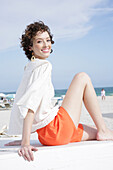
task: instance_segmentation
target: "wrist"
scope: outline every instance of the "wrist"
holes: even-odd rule
[[[29,146],[30,145],[30,141],[26,141],[22,140],[21,145],[22,146]]]
[[[30,144],[27,144],[21,143],[21,147],[28,146],[30,146]]]

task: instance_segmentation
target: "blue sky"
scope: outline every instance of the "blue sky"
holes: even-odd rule
[[[91,77],[94,87],[100,87],[113,86],[113,0],[61,0],[47,0],[49,1],[44,0],[40,1],[32,0],[21,0],[17,1],[13,0],[7,0],[5,1],[0,1],[1,4],[0,17],[1,24],[0,29],[0,37],[1,41],[0,50],[0,69],[1,67],[0,76],[1,81],[0,86],[0,91],[5,92],[16,91],[23,75],[24,67],[28,61],[20,47],[20,38],[26,26],[32,22],[42,20],[50,27],[51,31],[54,36],[55,43],[53,47],[54,52],[50,56],[48,60],[52,63],[53,67],[52,78],[55,89],[63,89],[68,88],[74,75],[79,72],[83,71],[87,73]]]

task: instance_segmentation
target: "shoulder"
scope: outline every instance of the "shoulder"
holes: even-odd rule
[[[52,66],[50,62],[48,61],[44,61],[42,62],[38,63],[40,62],[36,63],[38,62],[34,63],[34,66],[32,72],[35,72],[40,71],[42,73],[50,71],[49,72],[52,70]]]
[[[50,62],[46,60],[36,59],[34,59],[36,60],[32,62],[31,60],[25,67],[25,71],[29,71],[34,72],[32,71],[42,69],[51,68],[52,70],[52,66]]]

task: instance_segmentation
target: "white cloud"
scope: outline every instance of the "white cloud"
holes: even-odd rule
[[[27,24],[37,20],[42,20],[48,25],[49,25],[56,38],[72,38],[77,39],[75,38],[80,38],[85,35],[93,28],[91,24],[90,23],[91,18],[95,15],[100,12],[112,12],[113,8],[109,8],[101,7],[102,3],[106,3],[106,0],[69,0],[71,1],[65,0],[47,0],[49,1],[43,0],[39,1],[33,0],[21,0],[17,1],[13,0],[2,1],[1,4],[0,19],[1,23],[0,30],[0,37],[2,44],[1,42],[0,50],[3,49],[11,47],[19,44],[19,38],[21,35]]]

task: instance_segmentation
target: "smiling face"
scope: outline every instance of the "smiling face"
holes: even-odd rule
[[[48,58],[50,54],[51,50],[51,40],[49,35],[47,31],[43,32],[37,32],[37,33],[33,40],[33,45],[30,50],[32,50],[34,54],[35,58],[44,59]]]

